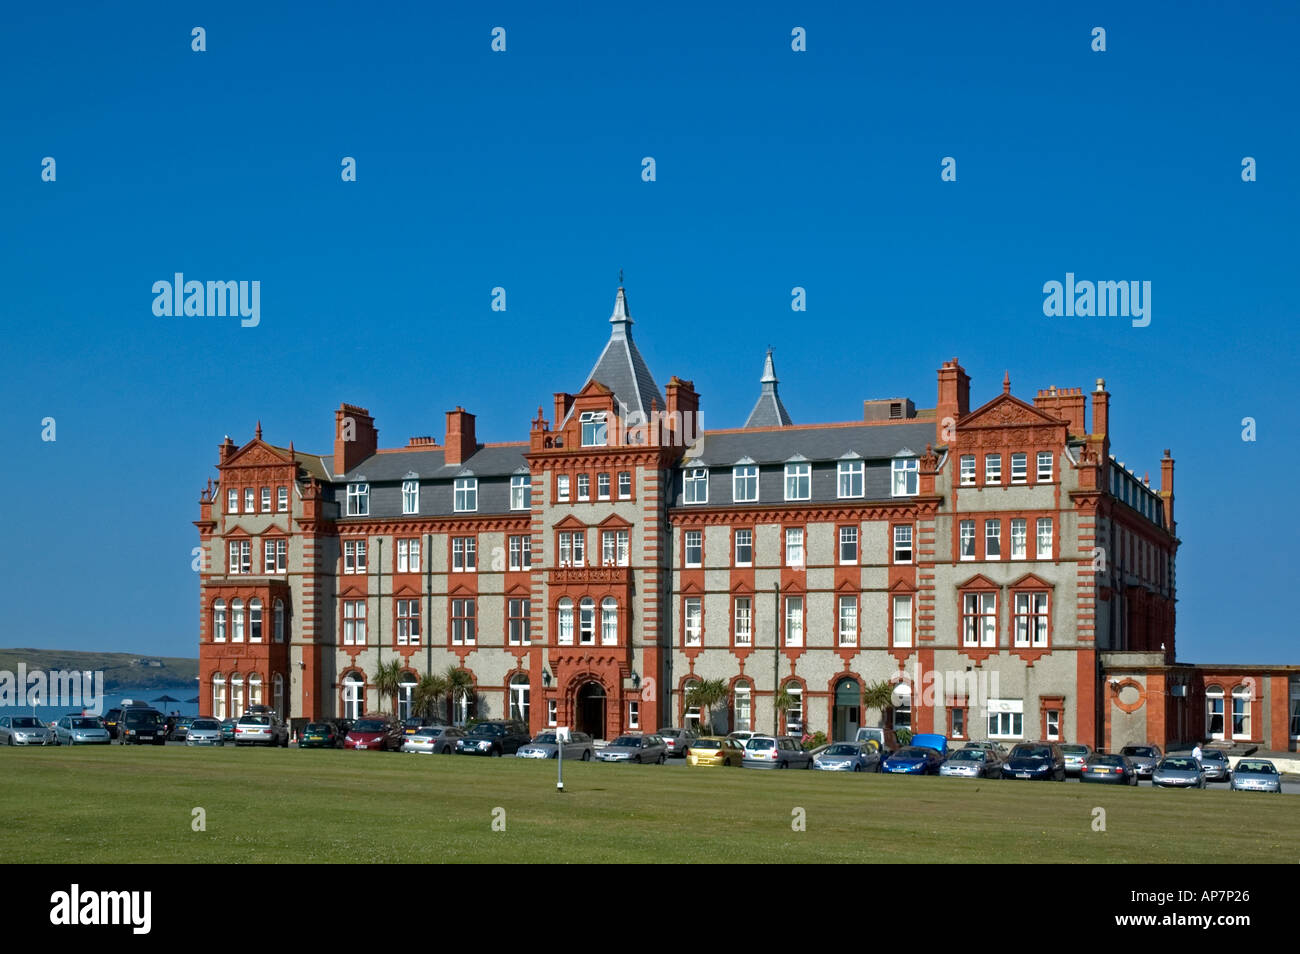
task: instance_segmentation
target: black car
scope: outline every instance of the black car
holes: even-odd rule
[[[1064,751],[1059,743],[1039,742],[1017,744],[1002,765],[1001,776],[1005,779],[1023,779],[1064,781],[1066,776]]]
[[[120,722],[119,722],[118,744],[144,744],[165,745],[167,738],[165,719],[161,712],[152,709],[134,708],[126,708]]]
[[[104,717],[105,728],[107,729],[112,739],[117,740],[120,721],[123,712],[122,708],[118,707],[108,710]]]
[[[1123,755],[1117,754],[1095,753],[1088,758],[1081,768],[1081,781],[1085,783],[1095,783],[1118,784],[1133,786],[1138,784],[1138,770],[1131,760]]]
[[[505,754],[515,754],[520,747],[530,742],[531,737],[526,726],[519,722],[511,721],[488,721],[476,724],[464,738],[457,740],[455,752],[459,754],[466,754],[499,757]]]

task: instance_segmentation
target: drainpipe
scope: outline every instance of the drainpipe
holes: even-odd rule
[[[776,704],[777,697],[779,693],[779,647],[780,625],[779,582],[774,582],[773,587],[774,609],[774,735],[778,737],[783,734],[780,731],[780,711]]]
[[[426,550],[425,557],[428,562],[428,569],[426,573],[426,581],[425,596],[428,605],[427,624],[425,637],[426,653],[426,674],[432,675],[432,571],[432,533],[426,533]]]

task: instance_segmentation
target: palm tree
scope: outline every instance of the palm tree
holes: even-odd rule
[[[426,674],[420,679],[413,692],[413,713],[423,718],[431,718],[438,711],[438,702],[448,693],[448,684],[444,675]]]
[[[447,667],[444,678],[446,682],[446,694],[449,702],[450,722],[455,725],[455,705],[474,690],[474,681],[470,674],[465,670],[453,664]]]
[[[694,683],[686,693],[685,703],[688,708],[700,707],[704,712],[706,717],[701,721],[702,726],[706,726],[711,733],[714,729],[711,709],[721,703],[726,703],[730,696],[730,690],[727,681],[720,679],[702,681]]]
[[[774,698],[774,705],[779,716],[778,721],[777,734],[785,734],[781,731],[780,723],[784,721],[784,714],[790,709],[797,705],[798,701],[787,689],[784,683],[778,690]]]
[[[379,663],[371,678],[371,684],[381,697],[387,696],[393,702],[391,712],[396,714],[398,710],[397,698],[404,680],[403,668],[400,660],[394,659],[386,663]]]
[[[863,705],[865,709],[877,709],[881,714],[881,725],[889,728],[893,728],[889,724],[889,714],[893,707],[893,698],[896,685],[887,681],[881,681],[864,687],[863,694]]]

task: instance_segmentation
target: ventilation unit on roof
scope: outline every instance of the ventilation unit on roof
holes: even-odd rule
[[[867,422],[891,420],[901,420],[912,419],[916,417],[915,405],[910,399],[900,398],[893,399],[864,400],[863,420]]]

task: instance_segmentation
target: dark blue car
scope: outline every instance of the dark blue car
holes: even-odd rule
[[[933,748],[909,746],[900,749],[888,756],[881,765],[882,773],[903,774],[937,775],[942,761],[938,752]]]
[[[1026,743],[1015,746],[1002,767],[1002,778],[1064,781],[1066,776],[1064,751],[1059,743]]]

